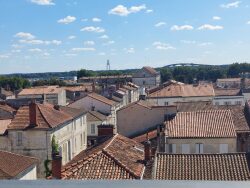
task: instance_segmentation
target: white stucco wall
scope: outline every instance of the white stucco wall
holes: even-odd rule
[[[32,166],[25,171],[19,174],[16,178],[16,179],[23,180],[36,180],[37,178],[37,169],[36,165],[34,165]]]
[[[245,103],[244,96],[216,96],[218,97],[214,97],[213,101],[213,105],[237,105],[240,101],[241,105],[244,105]]]

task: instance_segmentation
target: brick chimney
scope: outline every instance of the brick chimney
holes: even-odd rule
[[[37,124],[37,112],[38,108],[37,110],[37,105],[33,99],[29,105],[29,113],[30,125],[33,126],[37,126],[38,122]]]
[[[114,126],[112,125],[99,125],[98,128],[98,136],[100,137],[109,136],[113,136],[114,135],[114,131],[112,130],[114,130]]]
[[[62,165],[62,157],[58,154],[53,154],[52,157],[52,178],[55,179],[61,179],[62,177],[61,173]]]
[[[148,139],[144,144],[144,160],[147,161],[151,160],[151,155],[152,157],[151,152],[151,143]]]

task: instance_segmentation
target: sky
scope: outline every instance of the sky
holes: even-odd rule
[[[100,0],[0,0],[0,74],[42,72],[57,72],[83,69],[100,70],[106,70],[106,60],[110,61],[111,69],[121,69],[140,68],[144,66],[160,67],[171,64],[178,63],[221,64],[230,64],[236,62],[250,62],[250,0],[237,1],[233,0],[212,0],[206,1],[198,0]]]

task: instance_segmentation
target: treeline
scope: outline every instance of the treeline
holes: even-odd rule
[[[137,69],[133,69],[121,70],[117,70],[101,71],[95,71],[83,69],[82,69],[78,71],[77,72],[77,78],[86,77],[103,76],[120,75],[128,74],[132,74],[137,71]]]
[[[231,78],[240,77],[240,74],[249,72],[250,74],[250,64],[248,63],[233,63],[235,64],[220,66],[198,66],[190,67],[182,66],[171,68],[165,67],[157,69],[159,70],[161,74],[162,82],[164,82],[170,79],[173,79],[181,82],[188,83],[193,83],[197,81],[201,81],[205,80],[214,82],[219,78]]]
[[[12,91],[17,90],[24,88],[30,87],[31,86],[30,82],[26,79],[19,77],[10,77],[0,76],[0,87],[7,89]]]
[[[66,86],[66,83],[64,81],[56,79],[57,78],[50,78],[52,79],[44,80],[38,80],[33,82],[32,85],[33,87],[38,86],[48,86],[55,85],[62,86]]]

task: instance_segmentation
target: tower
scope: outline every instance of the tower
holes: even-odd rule
[[[110,63],[108,59],[107,61],[106,70],[109,71],[110,71]]]

